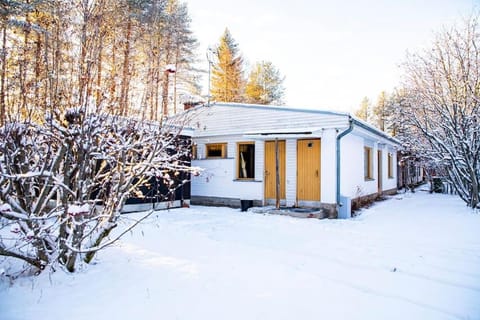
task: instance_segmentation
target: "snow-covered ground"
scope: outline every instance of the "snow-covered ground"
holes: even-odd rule
[[[61,271],[36,277],[17,279],[12,285],[4,276],[0,283],[0,320],[30,319],[243,319],[436,319],[480,319],[480,214],[473,214],[457,197],[446,195],[432,195],[421,191],[414,194],[401,194],[365,210],[356,218],[348,220],[320,220],[245,213],[226,208],[196,207],[159,212],[113,247],[106,249],[97,256],[96,263],[72,275]]]

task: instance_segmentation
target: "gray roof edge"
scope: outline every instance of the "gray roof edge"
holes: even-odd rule
[[[357,126],[370,132],[380,136],[385,139],[399,146],[401,146],[401,142],[393,137],[382,131],[358,119],[352,116],[351,116],[354,126]]]
[[[348,116],[350,113],[335,111],[318,109],[287,106],[273,105],[246,104],[244,103],[235,103],[217,102],[210,105],[213,106],[224,106],[239,107],[255,109],[269,109],[285,111],[292,111],[310,113],[314,113],[330,115],[343,116]],[[209,106],[203,105],[207,107]]]

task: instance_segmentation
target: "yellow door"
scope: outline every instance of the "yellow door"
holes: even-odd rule
[[[307,140],[298,140],[297,145],[297,201],[320,201],[320,139],[309,139]]]
[[[265,199],[276,199],[276,162],[275,145],[275,141],[266,141],[265,144]],[[286,199],[285,192],[285,141],[283,140],[278,141],[279,153],[279,164],[280,186],[280,199]]]

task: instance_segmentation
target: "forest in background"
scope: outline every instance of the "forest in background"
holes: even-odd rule
[[[0,37],[1,48],[0,91],[0,122],[16,117],[42,119],[45,113],[60,114],[66,109],[74,107],[97,113],[101,111],[123,116],[134,115],[143,119],[160,120],[163,115],[176,112],[179,105],[179,97],[188,100],[188,95],[199,91],[197,73],[193,72],[197,42],[190,28],[190,20],[186,5],[175,0],[33,0],[29,1],[2,1],[0,9],[1,26]]]

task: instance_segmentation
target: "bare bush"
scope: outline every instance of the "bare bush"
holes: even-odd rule
[[[72,273],[78,261],[90,262],[96,252],[109,245],[119,237],[109,238],[110,233],[118,224],[125,201],[133,195],[141,196],[139,188],[154,177],[172,190],[187,181],[176,181],[183,172],[190,172],[189,160],[190,144],[179,139],[181,126],[147,124],[134,120],[99,114],[85,114],[78,110],[69,110],[60,121],[49,117],[43,125],[30,122],[10,122],[0,129],[0,255],[20,259],[40,270],[59,264]]]

